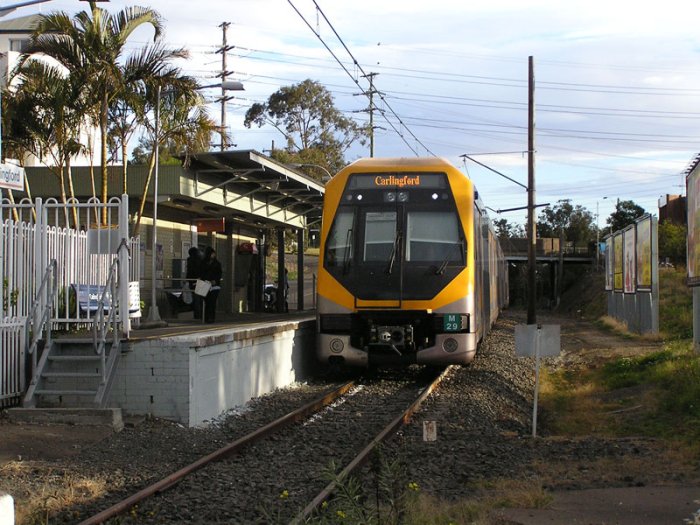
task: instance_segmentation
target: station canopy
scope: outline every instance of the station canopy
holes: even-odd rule
[[[254,150],[231,150],[229,151],[198,153],[191,156],[183,174],[179,195],[171,193],[164,204],[183,210],[188,209],[204,218],[224,218],[229,224],[258,228],[284,227],[307,228],[319,222],[324,192],[323,185],[292,167],[279,162]]]

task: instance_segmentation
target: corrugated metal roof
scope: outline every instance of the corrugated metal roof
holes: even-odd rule
[[[689,164],[684,171],[684,175],[689,175],[700,163],[700,153],[698,153],[690,162]]]
[[[197,218],[212,218],[223,217],[238,224],[259,228],[263,226],[272,227],[283,225],[295,228],[302,228],[319,221],[325,187],[300,172],[253,150],[231,150],[222,152],[206,152],[193,155],[187,168],[177,165],[160,165],[158,180],[158,208],[160,217],[187,223]],[[59,178],[47,167],[26,167],[26,174],[34,197],[60,199]],[[148,166],[128,165],[128,189],[131,211],[135,212],[143,192],[148,173]],[[83,202],[92,196],[92,185],[89,167],[76,165],[71,171],[77,200]],[[108,195],[115,196],[122,193],[122,166],[108,166]],[[152,181],[146,194],[146,216],[150,211],[153,202]],[[100,166],[94,166],[94,175],[97,195],[101,190]]]

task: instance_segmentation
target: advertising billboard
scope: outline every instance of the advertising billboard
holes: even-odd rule
[[[695,286],[700,285],[700,168],[696,165],[694,169],[686,177],[687,191],[687,281],[689,286]]]
[[[651,215],[647,215],[638,221],[636,225],[636,283],[638,289],[647,291],[651,290],[652,284],[652,220]]]
[[[613,290],[614,274],[613,251],[612,244],[613,246],[613,239],[614,238],[610,237],[605,240],[605,249],[604,253],[605,263],[605,290],[609,291]]]
[[[623,275],[624,285],[623,289],[624,293],[635,293],[636,289],[636,247],[635,228],[633,226],[623,231]]]
[[[623,238],[622,233],[617,233],[613,238],[613,250],[614,286],[614,291],[623,291]]]

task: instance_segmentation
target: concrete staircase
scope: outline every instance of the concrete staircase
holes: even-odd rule
[[[60,337],[52,340],[50,346],[45,348],[38,362],[34,376],[31,381],[23,402],[23,407],[62,408],[104,408],[115,374],[120,353],[120,343],[114,344],[109,343],[104,346],[105,356],[98,355],[92,337]]]

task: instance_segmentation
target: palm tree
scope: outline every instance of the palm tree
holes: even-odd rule
[[[138,235],[146,199],[156,161],[156,147],[166,142],[182,155],[186,165],[192,152],[205,150],[209,148],[212,134],[219,131],[219,127],[208,114],[201,94],[197,91],[199,87],[195,80],[187,76],[182,76],[175,78],[170,78],[165,82],[160,80],[147,86],[146,97],[150,108],[155,113],[156,104],[159,103],[159,116],[158,129],[156,135],[156,122],[146,119],[142,123],[153,145],[149,161],[149,167],[133,232],[134,236]],[[164,85],[165,89],[161,88],[161,98],[157,94],[159,87]]]
[[[144,24],[150,24],[154,29],[154,41],[158,41],[163,29],[160,15],[150,8],[136,7],[126,8],[114,15],[97,6],[96,2],[90,1],[91,12],[82,11],[71,18],[64,12],[42,15],[35,29],[27,52],[20,57],[20,63],[26,61],[32,54],[41,53],[54,59],[67,69],[72,77],[82,80],[85,91],[85,100],[94,108],[100,108],[96,111],[100,129],[101,151],[101,196],[104,203],[108,199],[108,182],[107,172],[108,112],[111,101],[121,92],[123,84],[123,73],[120,65],[125,49],[125,45],[132,32]]]
[[[49,168],[59,179],[62,202],[67,203],[66,185],[71,199],[76,198],[71,173],[71,158],[80,153],[83,148],[79,141],[80,130],[84,121],[83,99],[81,95],[81,86],[74,83],[72,78],[59,68],[40,60],[31,60],[25,62],[12,73],[19,81],[17,89],[8,93],[6,104],[8,113],[6,120],[11,129],[15,148],[31,153],[40,159],[52,158]],[[77,211],[73,207],[73,220],[77,225]],[[68,218],[66,213],[66,225],[68,225]]]
[[[122,162],[122,193],[127,194],[127,153],[128,141],[141,124],[146,120],[147,104],[145,96],[146,92],[145,83],[154,78],[159,78],[168,83],[177,83],[180,75],[180,69],[169,64],[174,59],[190,58],[188,52],[183,48],[168,50],[158,43],[142,48],[139,53],[132,54],[122,67],[122,88],[109,106],[109,135],[121,150]]]

